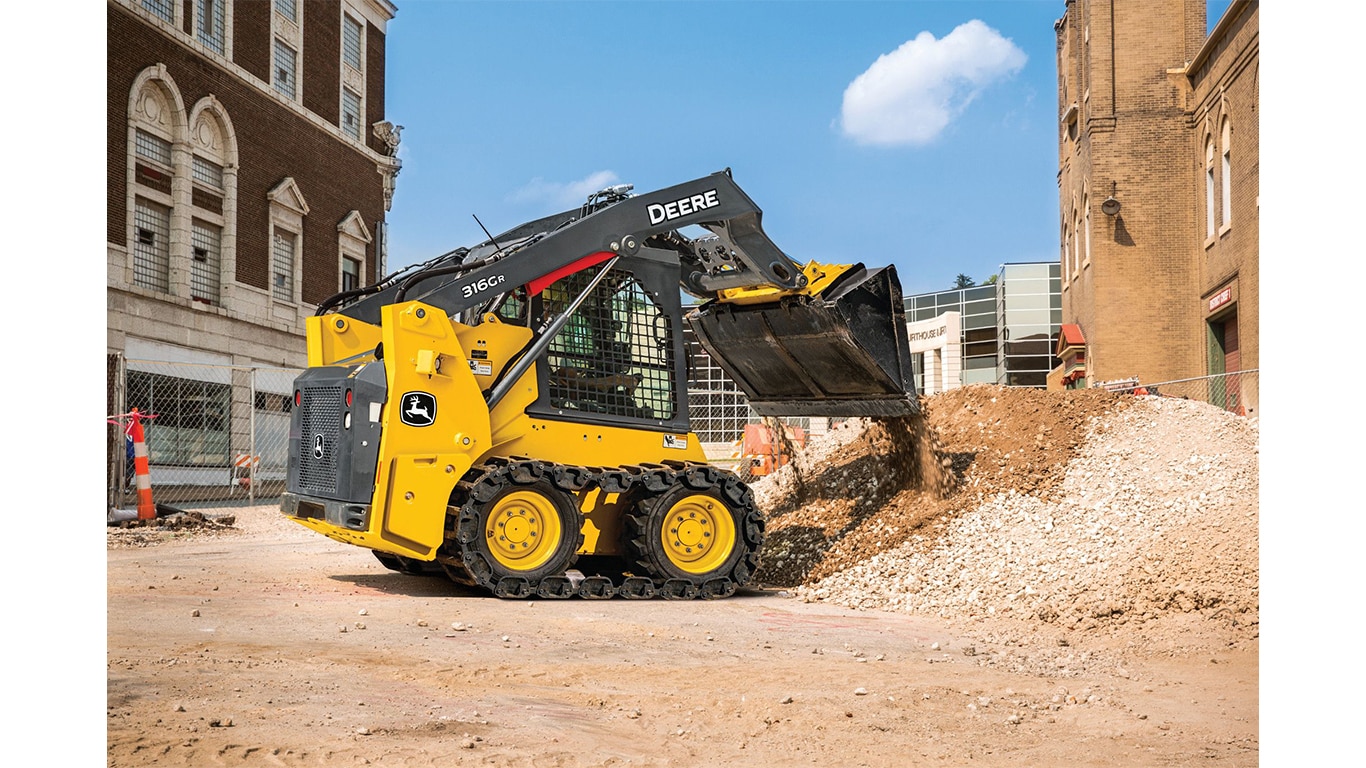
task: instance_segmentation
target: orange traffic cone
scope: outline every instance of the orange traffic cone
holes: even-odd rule
[[[154,519],[156,515],[156,509],[153,501],[150,478],[148,451],[146,446],[144,430],[141,421],[142,417],[135,407],[131,412],[131,433],[134,444],[134,461],[137,491],[138,495],[138,520]]]

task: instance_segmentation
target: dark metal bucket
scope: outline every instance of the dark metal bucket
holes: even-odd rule
[[[746,394],[755,413],[768,416],[893,417],[918,413],[900,283],[892,265],[869,274],[858,264],[817,297],[796,296],[765,304],[738,305],[710,302],[689,313],[687,319],[701,344]]]

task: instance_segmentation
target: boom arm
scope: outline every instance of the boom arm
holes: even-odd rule
[[[408,299],[420,300],[454,314],[480,305],[491,298],[525,284],[535,292],[556,278],[599,263],[615,255],[633,256],[647,243],[678,251],[682,268],[680,285],[691,294],[708,298],[732,289],[769,288],[792,292],[807,286],[808,278],[801,267],[776,246],[761,228],[762,211],[733,180],[728,170],[643,195],[622,199],[578,217],[571,211],[528,223],[462,254],[463,263],[443,262],[337,310],[343,315],[377,324],[380,306]],[[698,224],[716,237],[695,241],[676,235],[676,229]]]
[[[616,258],[671,251],[679,256],[679,283],[684,290],[707,301],[685,318],[700,342],[748,396],[752,409],[763,415],[894,416],[918,412],[899,282],[891,265],[870,273],[861,265],[799,265],[776,246],[761,228],[762,212],[725,171],[638,196],[628,196],[622,187],[602,192],[579,210],[549,216],[520,226],[471,249],[459,249],[350,303],[336,296],[319,308],[378,325],[381,307],[413,298],[455,316],[524,286],[533,295],[559,279]],[[522,356],[534,358],[549,340],[542,329]],[[691,239],[677,231],[692,224],[708,230],[714,237]]]

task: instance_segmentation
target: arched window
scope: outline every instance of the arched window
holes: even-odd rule
[[[1071,269],[1070,234],[1066,221],[1065,220],[1062,229],[1062,276],[1065,284],[1070,283]]]
[[[1221,166],[1222,225],[1227,228],[1231,223],[1232,218],[1231,195],[1231,122],[1227,117],[1222,121],[1221,134],[1222,159]]]
[[[1215,181],[1214,158],[1215,149],[1212,137],[1207,137],[1206,144],[1206,229],[1206,238],[1212,238],[1215,234],[1216,229],[1215,216]]]
[[[1071,207],[1071,224],[1070,229],[1072,262],[1070,266],[1073,279],[1078,277],[1082,255],[1082,235],[1080,227],[1080,214],[1075,196],[1074,195]]]
[[[236,151],[234,134],[223,106],[211,96],[201,100],[192,111],[190,121],[191,168],[190,231],[190,299],[212,305],[221,305],[222,275],[235,273]]]
[[[131,285],[162,293],[172,293],[172,257],[185,233],[175,226],[178,200],[183,194],[183,168],[186,163],[182,140],[185,130],[185,114],[179,92],[163,66],[158,64],[145,70],[135,79],[130,95],[128,118],[129,125],[128,246]]]
[[[1083,187],[1082,210],[1082,235],[1084,239],[1082,262],[1083,266],[1088,266],[1091,259],[1091,212],[1089,200],[1089,191],[1086,184]]]

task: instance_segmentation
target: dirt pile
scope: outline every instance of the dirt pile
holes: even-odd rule
[[[1050,392],[977,385],[927,398],[924,432],[909,444],[891,438],[896,424],[852,420],[810,446],[794,463],[755,485],[756,496],[769,518],[769,543],[760,577],[765,583],[797,587],[799,597],[853,607],[924,613],[952,619],[1011,617],[1068,629],[1092,630],[1195,612],[1255,636],[1258,619],[1258,435],[1255,423],[1203,403],[1170,398],[1121,396],[1097,390]],[[933,465],[945,472],[939,481],[911,468]]]
[[[132,548],[152,546],[170,540],[192,536],[198,537],[232,535],[240,533],[236,526],[236,516],[222,514],[208,515],[196,510],[171,510],[163,508],[158,510],[158,516],[149,519],[111,520],[107,527],[107,548]]]
[[[757,501],[769,517],[765,564],[758,577],[770,585],[795,586],[816,581],[902,544],[930,521],[1003,490],[1046,496],[1055,488],[1090,427],[1104,413],[1127,406],[1132,400],[1101,390],[1051,392],[978,385],[955,389],[922,401],[923,418],[874,420],[852,419],[839,423],[827,434],[812,440],[792,463],[753,485]]]

